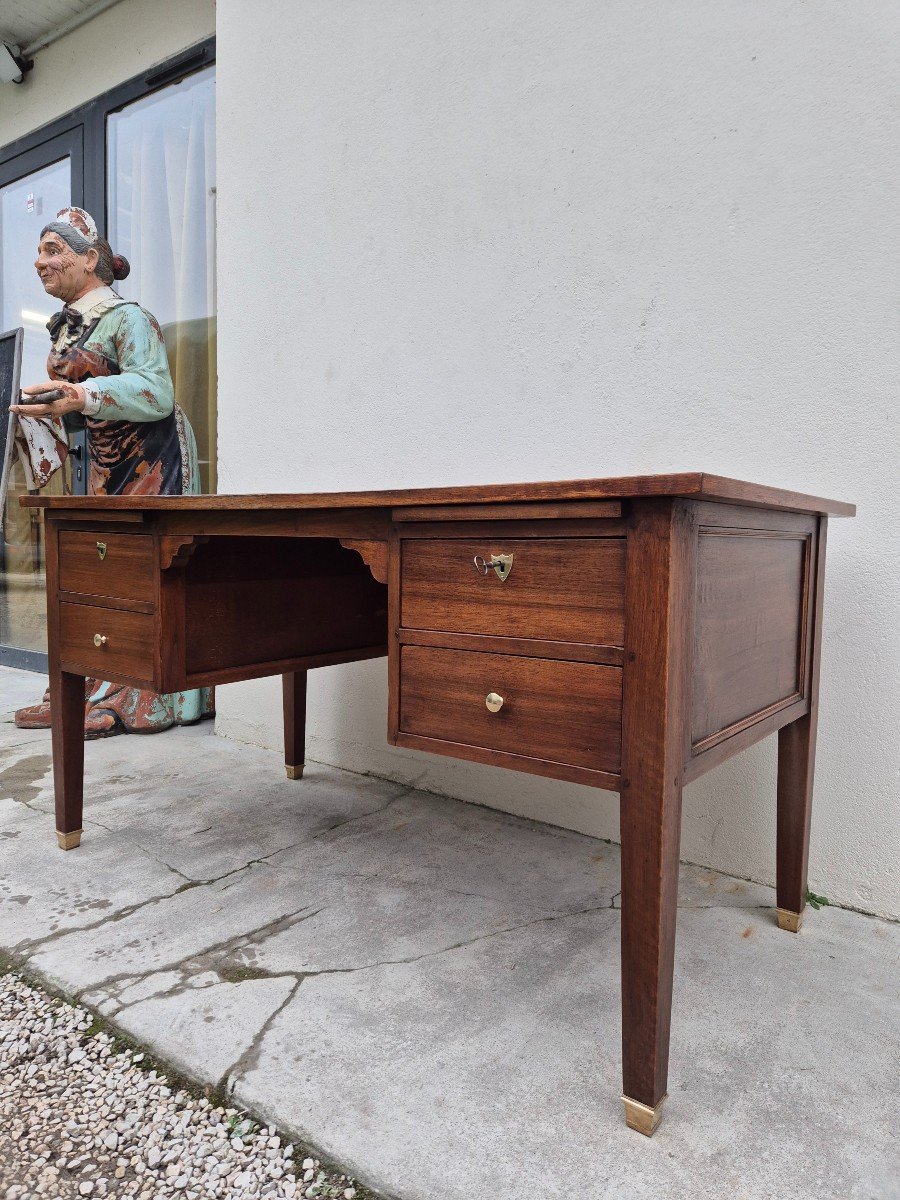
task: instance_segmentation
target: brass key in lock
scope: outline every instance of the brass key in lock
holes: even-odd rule
[[[473,561],[476,570],[483,576],[487,576],[489,570],[493,569],[501,581],[505,581],[511,571],[513,563],[513,554],[507,555],[491,555],[487,562],[482,555],[476,555]]]

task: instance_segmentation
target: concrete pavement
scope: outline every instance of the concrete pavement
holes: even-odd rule
[[[278,755],[215,737],[210,724],[147,738],[120,737],[87,745],[86,830],[80,850],[62,854],[55,845],[49,734],[15,730],[12,709],[39,697],[41,678],[0,668],[0,946],[54,986],[92,1006],[195,1080],[226,1086],[238,1102],[319,1149],[370,1185],[403,1200],[560,1200],[564,1198],[740,1197],[746,1200],[889,1200],[900,1195],[900,1170],[893,1119],[898,1103],[897,985],[900,926],[833,907],[810,913],[799,936],[776,929],[773,890],[688,865],[682,869],[669,1094],[662,1126],[651,1140],[625,1129],[620,1100],[618,848],[583,836],[313,763],[302,781],[286,781]]]

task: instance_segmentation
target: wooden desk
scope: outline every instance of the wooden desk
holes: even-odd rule
[[[777,918],[782,928],[797,931],[804,908],[814,759],[827,514],[853,516],[851,505],[702,474],[416,491],[304,495],[23,499],[23,504],[45,508],[50,676],[57,833],[64,850],[79,845],[82,823],[84,675],[172,691],[274,674],[283,675],[286,769],[296,779],[303,770],[307,670],[387,654],[389,677],[388,740],[393,744],[587,784],[621,794],[623,1095],[628,1124],[648,1135],[656,1128],[666,1090],[674,950],[682,786],[733,755],[778,730],[777,835]]]

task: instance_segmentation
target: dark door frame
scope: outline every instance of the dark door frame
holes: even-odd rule
[[[81,136],[83,169],[78,188],[73,170],[73,203],[85,208],[94,216],[101,234],[105,235],[107,227],[107,193],[106,184],[107,162],[106,123],[108,116],[137,100],[215,63],[215,37],[210,37],[145,72],[122,83],[38,129],[0,148],[0,183],[11,182],[49,161],[43,157],[49,143],[62,136]],[[27,161],[33,155],[35,165],[22,167],[16,160]]]
[[[0,187],[69,156],[72,166],[72,204],[86,208],[94,217],[101,235],[106,235],[108,221],[106,124],[109,116],[132,103],[213,64],[215,60],[215,36],[195,44],[179,54],[120,84],[36,130],[0,148]],[[0,644],[0,664],[40,672],[47,671],[47,654]],[[86,447],[81,447],[84,460]]]

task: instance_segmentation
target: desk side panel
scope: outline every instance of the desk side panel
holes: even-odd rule
[[[694,646],[689,745],[687,749],[689,779],[805,712],[809,697],[810,593],[816,554],[816,519],[804,516],[705,504],[697,506],[697,573],[694,603]]]

